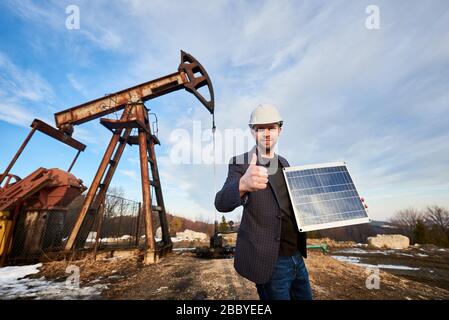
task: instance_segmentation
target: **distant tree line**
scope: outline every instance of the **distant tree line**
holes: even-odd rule
[[[445,208],[434,205],[426,208],[420,211],[413,208],[404,209],[399,211],[388,221],[389,225],[383,225],[375,222],[364,224],[313,231],[307,233],[309,238],[328,238],[340,241],[353,241],[361,243],[366,242],[367,238],[379,234],[402,234],[409,237],[411,244],[433,244],[438,246],[449,247],[449,210]]]
[[[449,247],[449,210],[446,208],[434,205],[420,211],[413,208],[409,208],[398,211],[390,221],[391,223],[399,228],[403,234],[409,237],[412,243],[425,244],[433,244],[439,246]]]

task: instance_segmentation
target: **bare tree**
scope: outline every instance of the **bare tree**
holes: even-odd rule
[[[415,232],[417,225],[422,224],[424,219],[422,215],[419,211],[411,207],[409,208],[398,211],[390,221],[394,225],[400,228],[402,232],[404,232],[414,243],[415,239]]]
[[[425,219],[428,224],[437,226],[442,232],[447,233],[449,232],[449,210],[445,208],[434,205],[427,207],[427,208],[424,214]]]
[[[418,222],[422,220],[422,215],[419,211],[414,208],[409,208],[398,211],[390,221],[393,224],[401,228],[408,229],[413,228]]]
[[[124,191],[122,187],[110,187],[108,191],[105,201],[104,216],[111,216],[118,211],[120,205],[123,205],[123,201]]]

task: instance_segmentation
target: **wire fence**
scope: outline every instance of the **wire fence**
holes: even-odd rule
[[[145,235],[145,222],[141,210],[141,203],[113,195],[107,195],[102,207],[97,210],[93,209],[88,211],[79,231],[74,250],[83,251],[121,248],[125,249],[144,247],[146,242]],[[44,256],[50,257],[54,254],[62,252],[79,215],[85,196],[81,195],[70,204],[66,210],[53,209],[44,211],[40,210],[33,210],[21,211],[15,223],[12,245],[8,252],[8,259],[11,263],[40,259]]]
[[[100,225],[96,224],[96,229],[91,231],[86,240],[86,247],[90,247],[95,244],[98,237],[98,249],[109,248],[126,248],[143,246],[145,242],[144,223],[140,208],[141,203],[108,194],[106,198],[102,220]]]

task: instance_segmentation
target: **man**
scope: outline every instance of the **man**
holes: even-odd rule
[[[256,284],[257,291],[261,300],[296,299],[312,300],[312,295],[308,272],[302,257],[307,258],[306,233],[299,233],[282,170],[282,168],[290,166],[287,160],[273,152],[281,132],[283,121],[277,109],[270,105],[259,105],[251,114],[249,125],[257,144],[249,152],[232,158],[230,162],[228,176],[221,190],[216,194],[215,205],[219,212],[230,212],[240,205],[244,207],[237,238],[234,266],[238,273]]]

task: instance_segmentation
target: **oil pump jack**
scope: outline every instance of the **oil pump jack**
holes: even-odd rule
[[[86,189],[80,181],[73,183],[74,177],[70,172],[80,153],[86,146],[72,137],[74,126],[100,118],[100,123],[112,132],[112,137],[93,180],[88,190],[74,225],[63,246],[66,253],[83,247],[97,215],[101,215],[106,193],[126,145],[138,145],[140,162],[142,197],[142,212],[145,223],[145,263],[154,263],[162,256],[173,249],[169,231],[154,146],[160,144],[158,137],[153,134],[147,109],[143,103],[149,100],[184,88],[198,99],[214,117],[214,93],[211,81],[205,69],[192,55],[181,50],[181,61],[177,72],[128,88],[62,111],[55,113],[55,121],[57,129],[37,119],[33,120],[31,131],[3,174],[0,175],[0,213],[8,212],[5,219],[10,219],[9,231],[0,236],[3,240],[3,259],[7,254],[8,248],[13,242],[13,229],[18,216],[27,204],[26,200],[40,192],[39,199],[45,198],[45,187],[58,186],[51,180],[58,176],[68,176],[72,182],[64,184],[65,192],[59,192],[60,203],[70,202],[75,194],[79,194]],[[67,172],[60,170],[55,174],[51,171],[41,168],[22,180],[9,172],[36,129],[74,148],[78,151]],[[158,214],[162,232],[162,240],[156,243],[153,233],[152,216]],[[100,117],[123,110],[119,120]],[[206,86],[210,97],[205,97],[198,89]],[[156,205],[152,204],[151,187],[155,189]],[[2,183],[6,178],[6,184],[1,188]],[[131,133],[135,131],[139,132],[135,136]],[[40,208],[46,207],[41,203]],[[12,178],[17,181],[11,183]]]

